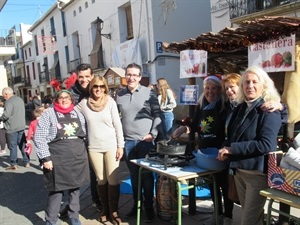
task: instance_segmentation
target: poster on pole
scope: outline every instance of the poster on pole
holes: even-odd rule
[[[207,74],[207,52],[203,50],[185,50],[180,52],[180,79],[184,78],[201,77],[205,77]]]
[[[295,71],[295,35],[285,37],[275,40],[271,40],[264,42],[254,44],[248,47],[248,66],[254,66],[254,65],[262,67],[266,72]]]
[[[180,99],[179,103],[183,105],[197,105],[198,98],[199,94],[199,85],[181,85],[180,88]]]

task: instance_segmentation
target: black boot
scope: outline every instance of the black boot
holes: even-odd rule
[[[108,185],[107,183],[103,185],[98,185],[97,188],[99,198],[101,205],[102,211],[101,209],[100,215],[99,222],[105,224],[109,219],[109,211],[108,194]]]
[[[118,215],[118,207],[120,192],[120,185],[109,185],[108,192],[109,204],[110,216],[111,220],[114,225],[120,225],[122,222],[121,218]]]

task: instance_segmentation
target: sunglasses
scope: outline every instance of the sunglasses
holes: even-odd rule
[[[107,87],[104,85],[93,85],[93,89],[103,88]]]

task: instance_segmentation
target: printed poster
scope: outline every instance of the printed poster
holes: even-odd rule
[[[205,77],[207,74],[207,52],[202,50],[185,50],[180,52],[180,79],[184,78],[201,77]]]
[[[291,36],[280,38],[277,40],[271,40],[264,42],[254,44],[248,47],[248,66],[254,66],[254,65],[262,67],[266,72],[295,71],[295,35],[291,35]]]
[[[181,85],[180,88],[180,102],[178,103],[185,105],[197,105],[198,98],[199,94],[199,85]]]

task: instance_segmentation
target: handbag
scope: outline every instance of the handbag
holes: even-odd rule
[[[28,155],[30,155],[32,152],[32,144],[31,143],[27,143],[24,149],[24,152]]]
[[[229,174],[228,177],[228,198],[235,203],[240,205],[240,202],[238,196],[236,187],[234,177],[234,175]]]

